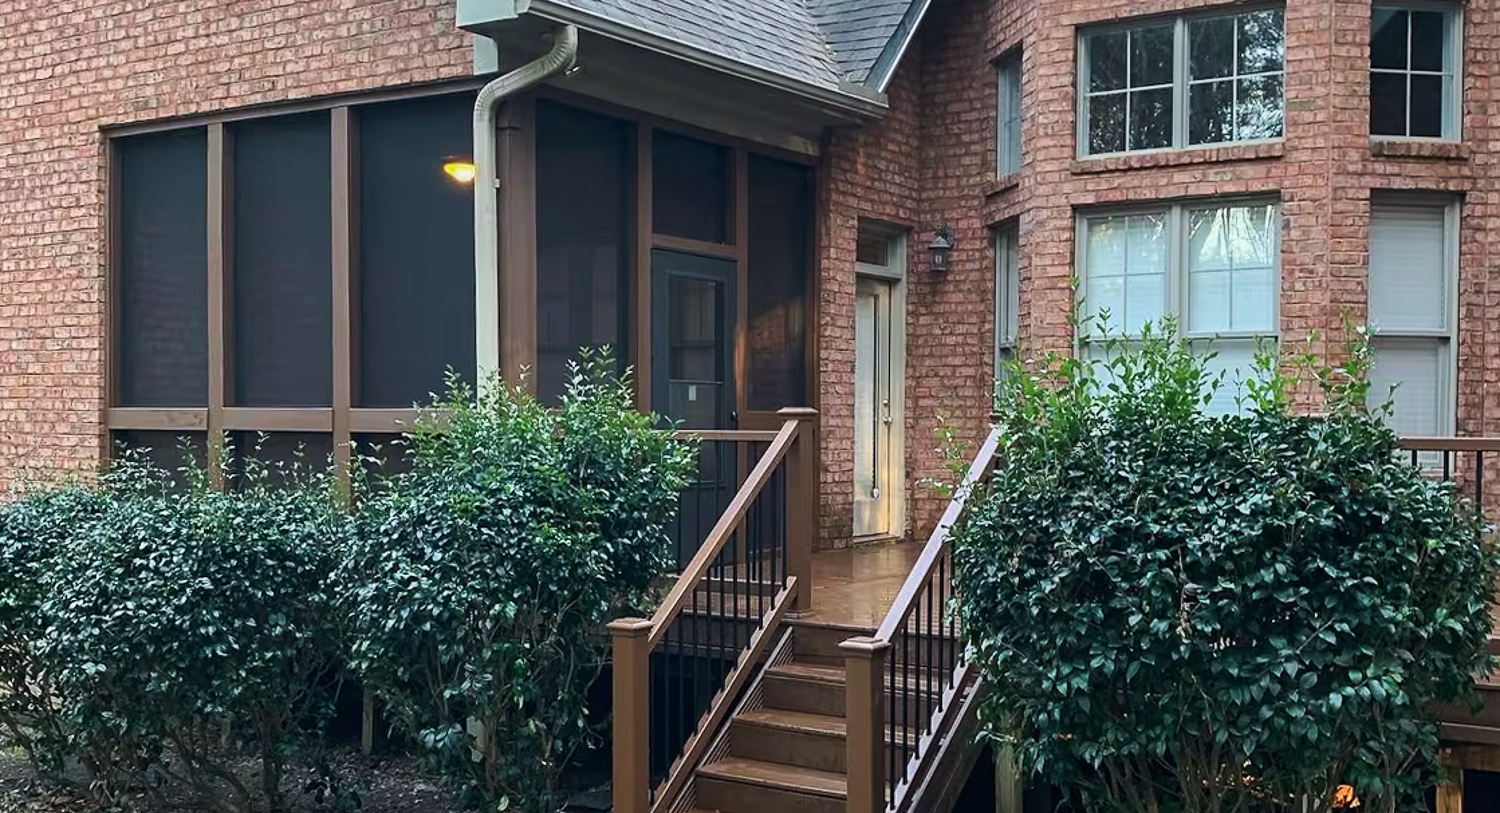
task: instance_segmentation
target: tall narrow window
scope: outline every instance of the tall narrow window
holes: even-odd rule
[[[998,175],[1003,176],[1019,171],[1022,163],[1022,90],[1021,55],[1017,52],[1002,58],[997,67],[998,75],[997,149]]]
[[[1266,8],[1227,15],[1196,15],[1122,28],[1113,27],[1084,33],[1080,38],[1080,79],[1081,95],[1079,152],[1090,155],[1282,137],[1284,117],[1283,82],[1285,57],[1284,14],[1281,8]]]
[[[1225,376],[1208,409],[1219,413],[1235,411],[1246,379],[1256,372],[1253,359],[1262,343],[1274,343],[1278,332],[1276,282],[1279,272],[1279,212],[1273,203],[1207,203],[1086,216],[1083,225],[1085,322],[1083,352],[1098,357],[1102,339],[1137,337],[1148,322],[1158,327],[1164,316],[1175,316],[1182,334],[1193,342],[1195,348],[1211,354],[1209,372]]]
[[[1461,63],[1459,13],[1455,8],[1442,5],[1409,7],[1381,6],[1373,7],[1370,55],[1370,131],[1372,135],[1423,138],[1458,138],[1460,116],[1458,67]]]
[[[1019,233],[1016,223],[1009,223],[995,230],[995,362],[997,375],[1005,362],[1015,358],[1019,318]]]
[[[1392,425],[1400,434],[1428,436],[1450,434],[1454,426],[1453,369],[1453,298],[1456,287],[1456,204],[1413,205],[1399,202],[1379,202],[1372,205],[1369,260],[1369,321],[1374,329],[1374,366],[1371,372],[1371,401],[1377,405],[1393,399]]]

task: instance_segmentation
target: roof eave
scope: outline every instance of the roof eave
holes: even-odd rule
[[[554,22],[577,25],[582,29],[712,70],[770,87],[802,98],[817,105],[856,119],[873,120],[882,117],[889,111],[885,94],[865,84],[841,82],[838,89],[823,87],[707,52],[676,40],[650,33],[574,8],[547,0],[480,0],[493,8],[504,7],[505,12],[490,20],[513,19],[523,14],[531,14]]]
[[[871,68],[864,85],[876,90],[883,100],[897,68],[914,39],[921,22],[933,0],[914,0],[898,25],[896,30]]]

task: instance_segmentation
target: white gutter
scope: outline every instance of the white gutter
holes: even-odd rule
[[[573,67],[577,59],[578,31],[575,25],[568,24],[557,31],[551,50],[545,55],[489,82],[478,93],[473,114],[475,250],[476,354],[478,382],[482,385],[501,368],[499,325],[499,239],[498,204],[501,181],[497,170],[495,113],[501,102]]]

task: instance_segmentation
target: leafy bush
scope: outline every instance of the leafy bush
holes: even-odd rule
[[[107,790],[138,789],[194,807],[231,813],[252,808],[255,793],[242,782],[230,744],[241,744],[259,764],[261,800],[273,810],[283,807],[283,768],[328,709],[326,690],[336,649],[329,578],[350,524],[339,508],[331,475],[306,468],[277,473],[250,459],[231,490],[215,490],[202,470],[190,471],[185,481],[129,455],[102,477],[102,515],[65,544],[40,610],[50,624],[38,650],[65,697],[72,747],[99,766]],[[290,477],[290,488],[274,483]]]
[[[605,661],[603,622],[652,583],[670,561],[666,529],[693,464],[694,448],[653,427],[655,418],[634,412],[630,386],[612,375],[610,359],[588,357],[576,369],[559,409],[550,410],[528,395],[494,380],[476,396],[460,387],[436,406],[445,417],[440,426],[429,420],[411,437],[411,470],[373,484],[359,509],[360,530],[341,579],[351,642],[350,664],[418,743],[431,764],[493,810],[555,811],[560,774],[576,750],[590,740],[585,693]]]
[[[955,570],[964,632],[978,667],[995,690],[983,709],[990,734],[1014,742],[1021,762],[1052,783],[1077,789],[1090,809],[1121,811],[1290,810],[1295,797],[1326,810],[1339,783],[1351,782],[1368,810],[1404,807],[1428,778],[1438,741],[1432,704],[1461,699],[1490,661],[1484,651],[1500,558],[1467,501],[1409,464],[1380,415],[1365,408],[1369,346],[1357,340],[1337,368],[1301,355],[1285,366],[1306,373],[1303,393],[1322,387],[1324,415],[1296,415],[1288,406],[1295,385],[1272,355],[1258,362],[1269,383],[1246,386],[1239,416],[1206,415],[1207,396],[1223,385],[1183,343],[1151,331],[1132,353],[1114,343],[1108,360],[1092,364],[1050,356],[1035,374],[1015,364],[999,385],[1004,440],[992,481],[980,490],[954,541]]]
[[[65,543],[92,524],[102,514],[102,501],[92,489],[77,484],[33,492],[0,509],[0,732],[24,752],[38,773],[55,780],[62,778],[69,740],[62,715],[62,698],[51,675],[36,656],[35,650],[47,626],[40,606],[51,585],[51,571]]]

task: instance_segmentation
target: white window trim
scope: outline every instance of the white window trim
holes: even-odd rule
[[[1007,351],[1014,354],[1017,348],[1019,329],[1019,324],[1008,324],[1007,303],[1013,298],[1019,301],[1020,269],[1016,269],[1014,290],[1011,284],[1009,270],[1005,265],[1014,247],[1016,263],[1019,267],[1019,231],[1018,222],[1011,220],[994,229],[994,260],[995,290],[994,330],[995,334],[994,360],[997,377],[1003,362],[1003,354]],[[1009,332],[1002,331],[1002,326],[1009,327]]]
[[[1284,142],[1286,127],[1286,98],[1285,5],[1281,3],[1257,3],[1240,6],[1182,13],[1160,18],[1137,18],[1079,29],[1075,37],[1077,58],[1075,154],[1081,158],[1091,158],[1208,149],[1232,145],[1251,145]],[[1234,140],[1199,144],[1189,144],[1190,118],[1188,109],[1189,67],[1189,44],[1187,38],[1187,25],[1190,21],[1223,17],[1237,17],[1245,14],[1277,8],[1283,12],[1282,135],[1270,138]],[[1089,91],[1089,39],[1092,35],[1121,31],[1127,31],[1168,23],[1173,24],[1172,144],[1168,147],[1128,150],[1129,118],[1126,114],[1127,150],[1096,153],[1089,152],[1089,102],[1092,95]]]
[[[1280,217],[1281,200],[1267,197],[1233,197],[1189,200],[1164,204],[1100,208],[1077,211],[1075,219],[1075,264],[1079,298],[1083,304],[1080,327],[1075,338],[1075,350],[1081,352],[1091,345],[1104,343],[1112,339],[1134,340],[1138,334],[1117,333],[1097,336],[1091,333],[1098,311],[1090,305],[1088,296],[1088,220],[1098,218],[1158,213],[1166,215],[1169,233],[1166,274],[1166,298],[1163,315],[1176,317],[1180,335],[1191,340],[1280,340],[1281,260],[1282,237],[1280,227],[1274,231],[1276,266],[1271,297],[1274,304],[1271,331],[1188,331],[1189,269],[1190,236],[1188,226],[1188,211],[1195,210],[1247,206],[1273,205]]]
[[[1371,337],[1371,350],[1378,355],[1381,340],[1435,339],[1443,342],[1444,361],[1441,365],[1439,387],[1445,408],[1440,415],[1439,435],[1455,435],[1457,430],[1458,388],[1459,297],[1461,200],[1445,195],[1424,195],[1420,193],[1373,197],[1372,205],[1443,208],[1444,281],[1446,301],[1444,330],[1377,330]],[[1389,394],[1370,393],[1384,398]]]
[[[1023,128],[1024,108],[1016,123],[1016,130],[1013,136],[1007,130],[1007,112],[1013,100],[1012,95],[1023,96],[1022,51],[1018,48],[1004,54],[996,63],[997,98],[996,117],[996,176],[1002,178],[1019,171],[1025,160]],[[1012,167],[1007,166],[1006,159],[1011,152],[1012,138],[1016,142],[1014,151],[1017,156],[1017,164]],[[1019,108],[1021,99],[1014,99]],[[1007,81],[1013,75],[1014,81]]]
[[[1380,9],[1441,12],[1445,14],[1447,22],[1447,37],[1444,58],[1449,67],[1444,86],[1442,135],[1436,137],[1424,136],[1369,134],[1372,139],[1384,141],[1457,142],[1463,139],[1464,33],[1464,9],[1462,4],[1440,0],[1407,0],[1407,2],[1378,2],[1371,5],[1373,34],[1373,11]],[[1431,75],[1430,71],[1414,72],[1410,70],[1377,69],[1367,65],[1368,73],[1378,73]],[[1410,130],[1410,92],[1408,88],[1407,129]],[[1368,101],[1373,105],[1373,94]]]

